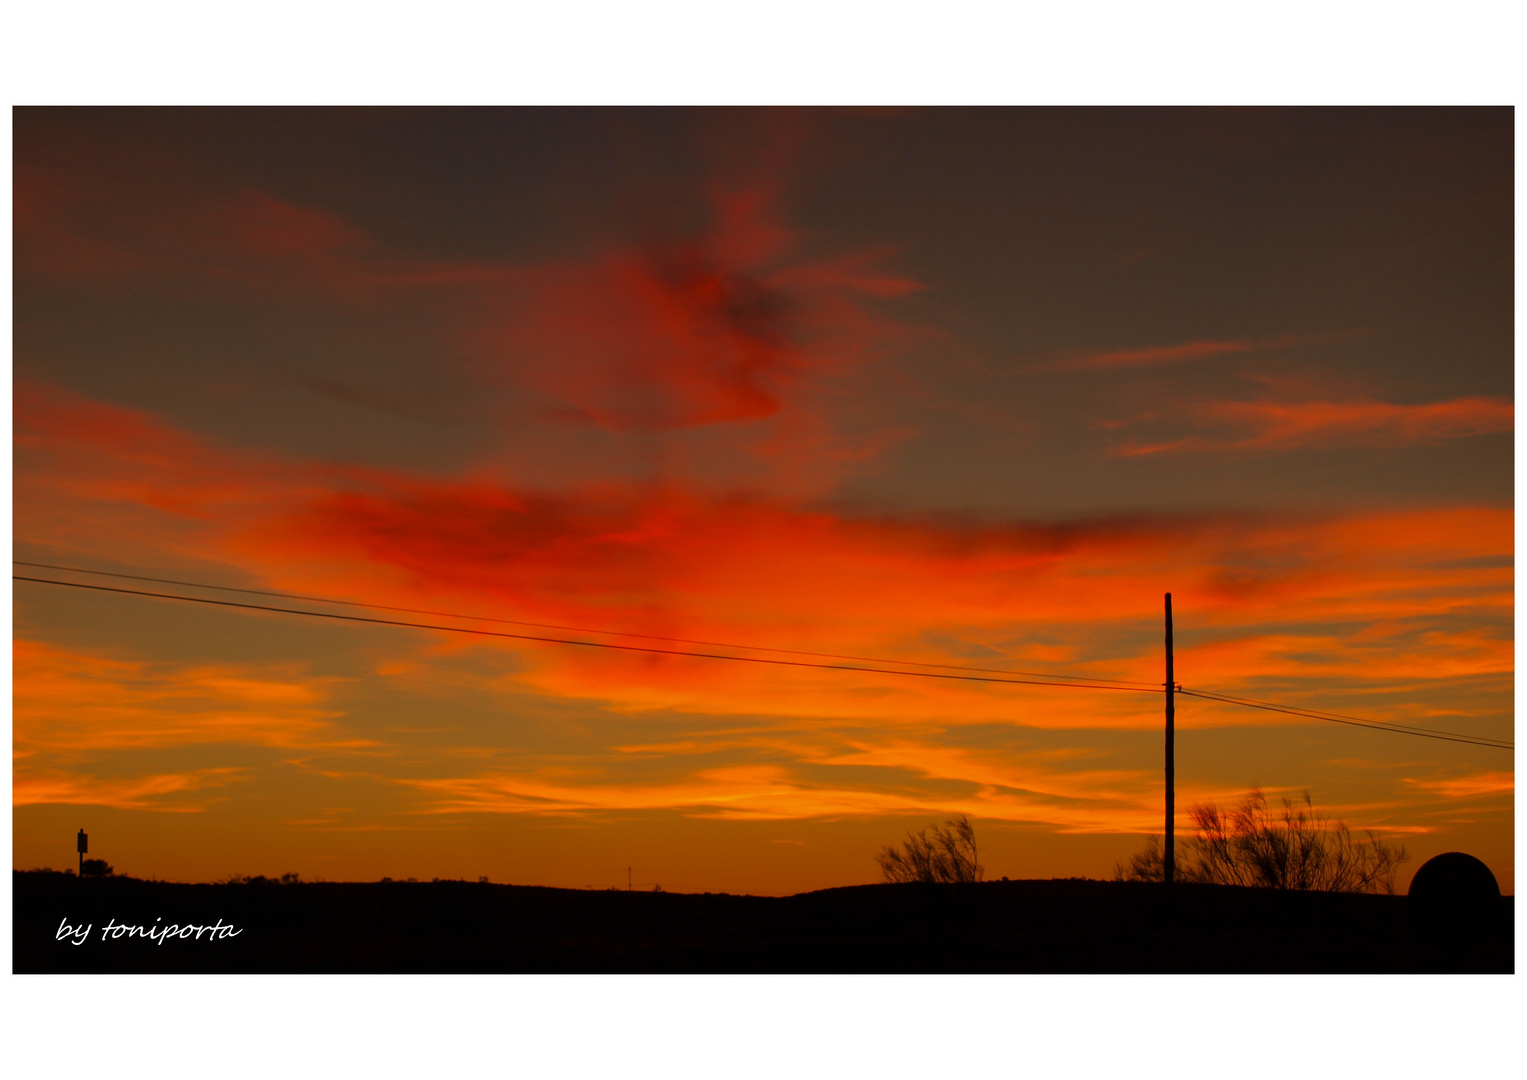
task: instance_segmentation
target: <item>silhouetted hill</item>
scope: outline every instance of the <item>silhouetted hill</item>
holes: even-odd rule
[[[1512,972],[1513,898],[1502,898],[1499,926],[1480,944],[1452,952],[1430,945],[1412,930],[1405,897],[1284,892],[1181,884],[1170,900],[1160,885],[1076,880],[989,882],[973,885],[868,885],[779,897],[571,890],[464,882],[177,884],[118,877],[93,880],[38,870],[13,873],[15,972],[1011,972]],[[135,936],[101,940],[108,922],[153,928],[177,925],[237,927],[236,936],[146,940]],[[92,927],[84,945],[58,939],[61,922]]]

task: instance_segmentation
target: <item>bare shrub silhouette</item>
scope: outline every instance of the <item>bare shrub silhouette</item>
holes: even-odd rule
[[[1370,829],[1364,838],[1354,837],[1345,822],[1333,822],[1314,808],[1307,791],[1299,802],[1284,797],[1280,813],[1270,809],[1262,791],[1253,788],[1236,808],[1228,812],[1214,804],[1199,804],[1190,810],[1197,834],[1183,844],[1175,866],[1177,880],[1279,889],[1393,894],[1396,872],[1409,858],[1403,846],[1389,847]],[[1164,881],[1161,839],[1151,835],[1144,850],[1131,857],[1129,868],[1116,866],[1115,880]]]
[[[291,885],[302,884],[299,873],[292,872],[282,873],[279,878],[262,875],[247,875],[235,873],[216,880],[218,884],[262,886],[275,885]],[[384,877],[384,881],[391,880]]]
[[[1129,867],[1116,864],[1114,878],[1119,881],[1161,882],[1165,881],[1163,848],[1161,836],[1149,835],[1144,850],[1131,855]],[[1175,876],[1177,880],[1197,880],[1189,871],[1183,851],[1177,851],[1176,856]]]
[[[942,826],[935,826],[931,839],[926,829],[908,835],[900,850],[888,846],[876,857],[883,879],[892,883],[958,883],[980,881],[985,870],[978,862],[978,851],[973,828],[966,817],[962,815],[958,818],[946,820]]]

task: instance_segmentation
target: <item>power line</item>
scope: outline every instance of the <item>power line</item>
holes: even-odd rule
[[[1212,692],[1183,689],[1178,692],[1218,702],[1354,726],[1368,727],[1431,738],[1462,742],[1504,749],[1514,749],[1514,744],[1490,737],[1404,725],[1388,721],[1381,721],[1324,712],[1286,704],[1239,698]]]
[[[414,628],[508,639],[581,646],[642,653],[722,660],[791,667],[887,674],[926,678],[1003,684],[1163,693],[1163,688],[1079,682],[1043,682],[972,675],[951,674],[717,654],[522,634],[287,608],[108,586],[13,575],[13,580],[54,585],[128,595],[177,600],[209,605],[379,625]]]
[[[950,680],[1019,685],[1163,693],[1164,687],[1078,682],[1048,682],[966,675],[716,654],[573,639],[566,639],[297,609],[24,576],[13,574],[13,580],[136,596],[176,600],[207,605],[377,625],[405,627],[507,639],[580,646],[633,652],[826,670],[836,670]],[[1504,741],[1326,713],[1283,704],[1246,699],[1177,686],[1175,692],[1222,703],[1369,729],[1512,751],[1515,745]]]
[[[928,667],[959,671],[1073,681],[1083,677],[906,660],[899,660],[720,642],[570,626],[394,606],[317,596],[227,586],[16,560],[12,560],[14,565],[42,568],[147,582],[362,608],[572,632],[636,638],[685,644],[913,667]],[[1161,684],[1114,679],[1101,679],[1117,686],[1133,686],[1159,692]]]
[[[1514,744],[1482,737],[1410,727],[1379,721],[1372,721],[1321,713],[1292,706],[1255,702],[1181,687],[1177,693],[1233,705],[1376,730],[1499,749],[1514,750]]]
[[[1198,689],[1193,692],[1200,696],[1223,702],[1252,707],[1290,709],[1321,719],[1367,724],[1381,724],[1389,729],[1410,731],[1416,733],[1434,733],[1437,729],[1402,724],[1391,721],[1379,721],[1284,703],[1250,699],[1217,691]],[[1468,738],[1478,738],[1496,741],[1487,736],[1477,736],[1463,735]],[[1458,734],[1450,731],[1443,734]]]

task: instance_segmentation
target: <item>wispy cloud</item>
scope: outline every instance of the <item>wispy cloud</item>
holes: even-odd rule
[[[1208,339],[1176,343],[1168,345],[1077,352],[1044,365],[1045,370],[1069,371],[1118,369],[1166,365],[1227,356],[1275,351],[1361,336],[1360,332],[1341,332],[1328,334],[1291,334],[1261,339]]]
[[[1165,346],[1106,351],[1087,352],[1071,356],[1048,365],[1053,370],[1092,370],[1160,365],[1249,352],[1255,347],[1255,342],[1239,340],[1220,341],[1204,340]]]
[[[977,647],[984,666],[1030,670],[1061,658],[1067,671],[1091,677],[1155,678],[1155,659],[1107,642],[1116,628],[1155,617],[1163,580],[1224,645],[1199,666],[1221,680],[1269,667],[1290,677],[1351,672],[1404,676],[1405,658],[1427,650],[1456,677],[1490,676],[1510,660],[1500,635],[1416,622],[1379,650],[1362,646],[1341,623],[1413,619],[1463,607],[1508,615],[1512,602],[1512,518],[1509,509],[1454,508],[1314,517],[1180,516],[1041,522],[853,516],[780,499],[608,484],[550,492],[480,477],[427,477],[276,462],[222,448],[101,405],[53,398],[37,413],[19,396],[17,428],[33,458],[17,494],[17,520],[26,537],[103,559],[175,564],[190,555],[238,566],[237,579],[295,592],[367,598],[382,603],[674,637],[963,664]],[[886,723],[918,722],[941,715],[965,724],[1014,715],[1043,728],[1141,724],[1138,708],[1031,688],[1021,703],[984,684],[876,677],[438,636],[425,647],[400,644],[393,665],[433,665],[432,651],[518,653],[504,686],[629,712],[749,715],[766,699],[780,716],[875,717]],[[309,703],[279,715],[321,720],[322,703]],[[1296,635],[1267,624],[1311,623]]]
[[[667,809],[718,818],[760,820],[833,816],[963,813],[994,820],[1044,822],[1073,831],[1133,831],[1147,827],[1157,815],[1153,773],[1143,771],[1061,773],[1038,766],[981,765],[971,754],[940,754],[940,747],[909,743],[883,754],[870,751],[835,763],[854,767],[855,782],[836,781],[818,767],[811,776],[790,763],[727,765],[699,769],[676,779],[656,782],[604,776],[569,777],[546,773],[490,774],[399,782],[425,796],[424,814],[484,813],[568,814],[597,810]]]
[[[1334,444],[1385,446],[1421,445],[1480,435],[1511,432],[1514,427],[1514,402],[1506,398],[1464,397],[1448,401],[1414,404],[1398,404],[1373,400],[1284,402],[1272,401],[1212,401],[1190,406],[1190,421],[1199,428],[1215,426],[1240,430],[1220,435],[1193,435],[1151,442],[1128,442],[1114,449],[1119,456],[1141,456],[1173,452],[1283,450]]]
[[[1406,778],[1406,783],[1416,788],[1448,798],[1465,798],[1514,793],[1514,774],[1509,772],[1489,771],[1458,777],[1423,780]]]
[[[135,778],[101,778],[76,772],[51,771],[43,774],[22,773],[15,776],[13,784],[13,806],[53,804],[105,806],[125,810],[152,810],[183,813],[198,811],[201,807],[193,802],[187,802],[183,796],[211,787],[220,787],[242,778],[244,770],[229,768],[167,773]]]
[[[244,744],[277,747],[371,745],[364,741],[338,738],[331,722],[341,715],[326,704],[336,679],[315,679],[295,665],[269,665],[154,663],[63,648],[36,640],[14,640],[14,752],[20,758],[128,748],[169,747],[202,744]]]
[[[30,460],[15,512],[27,538],[52,540],[79,559],[173,566],[195,556],[202,576],[288,591],[574,626],[855,654],[1038,671],[1056,663],[1077,674],[1151,681],[1159,676],[1159,597],[1165,580],[1199,636],[1182,642],[1181,666],[1200,684],[1328,707],[1330,688],[1405,687],[1376,718],[1419,719],[1440,701],[1467,711],[1461,687],[1510,677],[1513,525],[1510,508],[1444,508],[1318,516],[1203,515],[1039,522],[852,515],[780,499],[609,484],[545,492],[478,475],[426,476],[283,461],[183,433],[149,415],[59,394],[18,395],[17,432]],[[1031,747],[971,745],[995,724],[1043,732],[1130,733],[1160,724],[1150,697],[781,668],[400,631],[368,658],[409,732],[384,728],[409,754],[384,758],[340,729],[331,685],[300,666],[162,663],[21,639],[16,661],[17,800],[198,810],[201,791],[235,777],[160,766],[148,774],[100,780],[96,755],[219,743],[322,757],[337,774],[362,755],[378,802],[421,822],[451,813],[575,815],[644,810],[752,821],[957,812],[1073,832],[1146,831],[1154,826],[1156,775],[1119,758],[1057,763]],[[406,695],[433,701],[535,701],[601,718],[577,755],[476,745],[397,704]],[[1195,706],[1191,727],[1299,723],[1291,717]],[[1415,787],[1418,798],[1445,800],[1452,789]],[[1299,689],[1252,693],[1256,678]],[[1217,794],[1182,789],[1182,804]]]
[[[690,236],[621,244],[531,262],[451,261],[401,254],[329,211],[287,202],[264,193],[154,195],[153,210],[126,210],[111,185],[58,185],[33,169],[18,180],[17,261],[33,274],[127,291],[156,289],[284,306],[323,298],[339,316],[372,324],[399,312],[434,336],[445,362],[477,386],[481,408],[507,410],[535,400],[538,423],[590,427],[619,434],[723,429],[738,453],[781,469],[781,458],[844,462],[871,457],[896,440],[894,423],[839,424],[823,391],[930,332],[893,317],[883,303],[921,289],[919,282],[891,268],[891,247],[806,253],[780,210],[780,181],[766,177],[709,186],[710,222]],[[396,411],[411,407],[393,392],[308,375],[311,390]]]

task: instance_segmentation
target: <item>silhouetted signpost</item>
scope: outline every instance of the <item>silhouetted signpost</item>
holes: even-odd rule
[[[1165,836],[1163,856],[1163,880],[1170,888],[1174,879],[1175,771],[1175,695],[1171,593],[1165,593]]]
[[[79,877],[83,877],[83,855],[88,852],[88,836],[82,827],[77,834],[77,851],[79,859]]]

